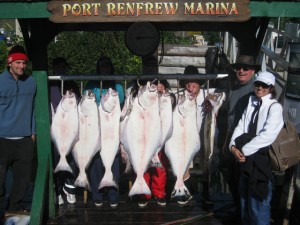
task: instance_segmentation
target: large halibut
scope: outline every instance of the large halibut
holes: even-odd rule
[[[87,177],[86,173],[86,169],[89,165],[92,159],[96,153],[99,153],[101,147],[100,132],[100,121],[98,109],[96,102],[95,95],[91,90],[88,90],[82,98],[78,106],[79,120],[79,140],[75,145],[72,151],[73,157],[79,168],[79,174],[75,182],[76,186],[84,187],[89,189],[90,187]]]
[[[148,83],[139,89],[138,96],[134,100],[133,106],[129,116],[126,120],[122,130],[121,141],[125,150],[127,153],[137,177],[129,193],[129,196],[140,194],[152,194],[143,176],[149,166],[150,161],[160,145],[161,141],[161,128],[159,112],[159,105],[158,94],[156,85]]]
[[[170,139],[166,141],[165,148],[165,152],[171,164],[172,170],[177,179],[174,188],[172,192],[172,197],[181,196],[191,196],[183,181],[183,177],[190,164],[196,153],[200,148],[200,138],[197,126],[196,119],[197,121],[196,114],[197,109],[196,106],[196,101],[195,96],[191,95],[188,91],[185,91],[183,95],[180,96],[178,103],[173,113],[173,133]]]
[[[77,102],[75,94],[71,91],[68,90],[62,98],[52,119],[51,130],[51,136],[54,143],[60,155],[60,160],[56,167],[54,172],[63,171],[68,171],[72,173],[72,170],[67,161],[66,157],[69,153],[78,139],[78,135],[79,127],[78,119]]]
[[[101,150],[100,154],[103,164],[105,168],[105,173],[101,181],[100,180],[99,188],[110,186],[114,186],[114,187],[118,188],[118,184],[115,182],[111,168],[119,148],[120,136],[119,131],[121,111],[119,97],[117,92],[110,88],[107,93],[101,97],[101,101],[99,107],[100,120],[101,136]]]

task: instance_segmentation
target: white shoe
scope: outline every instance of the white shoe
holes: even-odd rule
[[[76,198],[75,194],[71,194],[66,191],[64,187],[63,190],[65,194],[66,194],[68,203],[72,204],[76,203]]]
[[[59,194],[58,199],[58,205],[63,205],[64,203],[64,201],[61,194],[60,196]]]
[[[180,205],[186,205],[190,202],[189,201],[194,197],[190,195],[191,196],[184,196],[180,197],[178,201],[176,202]]]

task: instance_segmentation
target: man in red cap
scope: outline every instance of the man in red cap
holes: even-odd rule
[[[36,84],[33,77],[25,74],[28,58],[27,54],[22,46],[16,45],[9,51],[7,62],[7,68],[0,76],[0,116],[1,120],[0,125],[0,207],[2,220],[5,209],[7,209],[5,205],[5,179],[7,170],[11,168],[13,179],[13,185],[10,194],[8,209],[12,211],[24,210],[23,199],[31,180],[32,169],[35,147],[35,129],[34,106],[34,100],[36,92]]]

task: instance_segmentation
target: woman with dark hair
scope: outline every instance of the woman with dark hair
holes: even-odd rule
[[[274,141],[279,133],[283,125],[282,106],[275,99],[275,78],[273,74],[269,72],[260,72],[254,81],[254,91],[255,95],[251,95],[249,99],[248,105],[232,135],[229,147],[236,160],[240,163],[241,167],[240,184],[239,188],[241,208],[241,217],[243,225],[266,225],[270,224],[270,203],[272,196],[272,173],[268,151],[270,146]]]
[[[99,105],[100,103],[101,94],[105,94],[108,90],[110,88],[111,88],[117,91],[119,96],[120,101],[121,105],[124,101],[124,91],[122,85],[114,80],[106,80],[102,81],[102,90],[100,90],[100,82],[98,81],[89,81],[84,89],[87,90],[89,89],[92,90],[96,97],[97,104]],[[105,56],[102,56],[97,60],[96,69],[97,74],[102,75],[113,75],[115,71],[114,72],[114,67],[112,63],[111,59]]]
[[[89,176],[91,188],[92,198],[93,202],[96,207],[101,207],[103,203],[105,190],[107,190],[108,196],[108,201],[109,205],[113,208],[117,207],[119,202],[119,194],[118,190],[114,187],[106,187],[99,190],[99,184],[102,179],[104,175],[105,169],[103,163],[101,159],[100,154],[96,154],[92,160],[89,169]],[[114,80],[107,80],[102,82],[102,90],[100,87],[100,81],[91,81],[86,84],[85,90],[92,90],[96,97],[97,105],[101,104],[100,103],[101,95],[107,94],[109,87],[117,91],[121,105],[124,101],[124,91],[122,85],[118,83]],[[104,75],[114,75],[114,67],[111,60],[107,56],[102,56],[97,60],[96,68],[97,74]],[[113,178],[114,178],[116,183],[118,183],[120,174],[119,169],[120,154],[118,153],[115,158],[112,167]]]

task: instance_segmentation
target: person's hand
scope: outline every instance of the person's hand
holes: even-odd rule
[[[160,83],[158,83],[157,88],[158,92],[164,93],[165,91],[166,90],[164,85]]]
[[[36,140],[36,135],[31,135],[32,140],[35,142]]]
[[[239,163],[244,163],[246,161],[246,157],[243,155],[241,151],[234,146],[231,146],[231,150],[230,150],[236,159]]]

